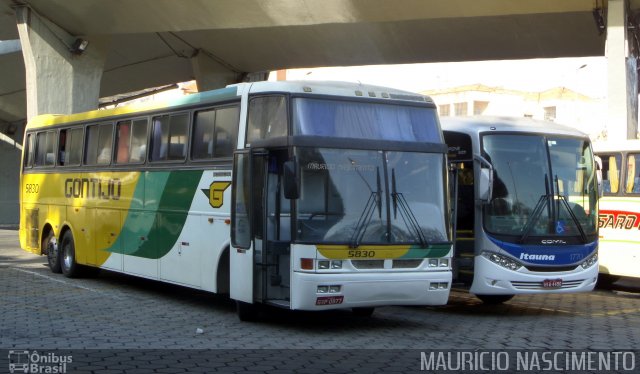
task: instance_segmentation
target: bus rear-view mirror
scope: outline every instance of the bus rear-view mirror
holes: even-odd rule
[[[493,185],[492,176],[492,170],[488,168],[481,168],[480,171],[478,187],[478,199],[486,203],[491,199],[492,191],[492,183]]]

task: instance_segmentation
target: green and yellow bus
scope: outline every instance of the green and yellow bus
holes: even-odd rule
[[[261,82],[240,84],[188,96],[173,101],[66,115],[41,115],[28,122],[24,140],[20,201],[20,244],[25,250],[46,256],[51,270],[73,278],[86,268],[100,268],[229,295],[237,302],[240,319],[255,318],[258,304],[270,304],[291,309],[314,310],[349,308],[365,316],[381,305],[439,305],[447,302],[450,288],[452,250],[446,151],[434,104],[428,97],[386,88],[356,84],[321,82]]]

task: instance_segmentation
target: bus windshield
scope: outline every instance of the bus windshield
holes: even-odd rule
[[[400,141],[431,142],[439,143],[443,142],[435,108],[423,106],[396,105],[379,103],[309,98],[295,98],[293,102],[294,120],[294,135],[308,135],[368,139],[380,139]]]
[[[578,237],[584,242],[596,233],[597,201],[597,187],[591,150],[589,142],[584,139],[535,135],[492,134],[482,137],[483,155],[492,163],[494,170],[492,199],[483,211],[485,229],[490,233],[517,237],[516,241],[524,242],[529,236],[541,236]]]
[[[450,241],[445,206],[444,154],[388,151],[332,149],[324,148],[297,148],[295,153],[300,166],[300,196],[297,202],[296,242],[346,244],[354,247],[363,244],[415,244],[425,247],[430,244]]]

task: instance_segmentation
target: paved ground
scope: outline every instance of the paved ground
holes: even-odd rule
[[[453,291],[449,304],[442,307],[379,307],[372,318],[359,318],[346,311],[311,313],[271,310],[261,323],[242,323],[237,318],[233,303],[227,298],[188,289],[106,272],[91,278],[71,279],[50,272],[45,265],[47,259],[23,252],[18,248],[17,231],[0,230],[0,374],[8,367],[9,351],[36,350],[42,354],[49,352],[70,352],[75,359],[65,372],[211,372],[216,370],[246,372],[290,372],[295,369],[306,372],[333,372],[420,371],[421,352],[439,350],[631,350],[640,348],[640,289],[633,282],[613,290],[599,290],[586,294],[519,296],[504,305],[487,307],[463,291]]]

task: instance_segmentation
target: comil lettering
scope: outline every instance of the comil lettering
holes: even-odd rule
[[[543,255],[533,254],[521,253],[520,258],[520,259],[525,260],[530,260],[549,261],[554,261],[555,259],[555,255]]]
[[[115,200],[119,200],[121,195],[121,183],[120,179],[79,178],[70,178],[65,180],[65,196],[68,198],[85,198],[92,199]]]

